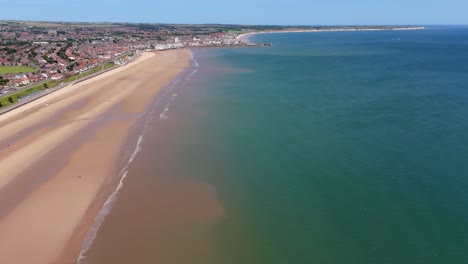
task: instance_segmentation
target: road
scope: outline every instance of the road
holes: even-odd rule
[[[129,60],[121,65],[117,65],[113,67],[107,69],[90,75],[76,80],[72,82],[68,83],[63,83],[55,87],[50,89],[44,90],[40,93],[38,93],[22,101],[1,109],[0,110],[0,115],[11,111],[28,103],[38,99],[44,96],[52,93],[69,85],[73,85],[77,83],[81,82],[99,75],[112,70],[126,65],[130,63],[136,59],[141,55],[141,51]],[[25,87],[20,90],[15,90],[15,92],[27,89],[38,84],[44,83],[50,80],[46,80],[41,82],[32,84]]]

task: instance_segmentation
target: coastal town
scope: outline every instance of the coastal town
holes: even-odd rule
[[[141,51],[174,49],[189,47],[205,47],[244,46],[248,44],[236,39],[236,33],[213,30],[207,30],[145,25],[94,25],[82,24],[76,25],[45,23],[36,24],[28,22],[0,22],[0,91],[2,95],[12,94],[16,91],[34,87],[31,91],[41,90],[45,88],[51,88],[61,82],[70,80],[75,76],[88,72],[96,72],[98,68],[102,69],[126,63]],[[13,103],[22,99],[11,95],[5,102],[0,101],[0,107]],[[35,84],[43,84],[35,88]]]
[[[303,0],[169,1],[15,0],[1,2],[0,34],[0,264],[388,264],[468,264],[468,0],[403,1],[336,0],[320,1]]]
[[[245,33],[286,31],[357,30],[387,29],[385,27],[295,27],[261,26],[209,25],[132,24],[116,24],[106,23],[100,24],[80,23],[29,22],[9,21],[2,21],[0,25],[0,108],[8,106],[34,94],[43,92],[62,83],[67,83],[92,74],[128,63],[143,51],[157,51],[182,48],[213,47],[227,47],[266,46],[270,44],[256,44],[248,43],[238,36]]]

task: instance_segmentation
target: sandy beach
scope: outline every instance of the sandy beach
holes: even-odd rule
[[[322,29],[300,30],[290,30],[274,31],[276,30],[265,31],[251,32],[240,34],[236,37],[237,40],[242,41],[248,43],[250,43],[249,39],[254,35],[261,34],[271,34],[294,33],[302,33],[325,32],[340,32],[367,31],[386,31],[390,30],[394,31],[413,30],[420,30],[425,28],[423,27],[402,27],[404,28],[384,29]]]
[[[0,263],[73,263],[78,255],[86,232],[92,224],[95,216],[109,194],[121,167],[125,144],[127,143],[131,129],[136,125],[157,93],[187,67],[192,53],[188,50],[174,50],[155,53],[145,53],[135,61],[127,65],[74,85],[70,85],[52,94],[43,97],[31,103],[0,116],[0,166],[2,170],[0,177]]]

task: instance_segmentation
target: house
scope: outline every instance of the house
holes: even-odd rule
[[[51,77],[52,80],[60,80],[64,78],[64,76],[60,74],[56,73],[58,74],[53,74]]]
[[[23,86],[30,84],[30,82],[29,78],[25,77],[26,78],[15,79],[11,81],[11,82],[14,87],[18,87]]]

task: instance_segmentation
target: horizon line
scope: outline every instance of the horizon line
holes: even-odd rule
[[[405,24],[247,24],[241,23],[237,24],[229,23],[191,23],[169,22],[134,22],[112,21],[81,21],[41,20],[35,20],[13,19],[0,19],[0,22],[29,22],[52,23],[61,23],[94,24],[141,24],[180,25],[207,25],[246,26],[274,26],[297,27],[303,27],[326,26],[332,27],[345,26],[468,26],[468,24],[409,24],[403,23]]]

